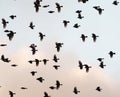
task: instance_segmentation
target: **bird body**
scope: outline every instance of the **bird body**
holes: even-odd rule
[[[64,7],[59,4],[60,3],[55,3],[56,7],[58,12],[61,12],[61,8]]]
[[[114,57],[112,56],[116,54],[115,52],[111,51],[108,53],[110,56],[110,58]]]
[[[97,37],[100,37],[96,35],[97,34],[92,33],[93,42],[96,42]]]
[[[115,1],[114,0],[112,4],[117,5],[120,3],[116,0]]]
[[[30,27],[32,29],[34,29],[35,25],[34,26],[33,22],[30,22],[29,28]]]
[[[35,80],[37,80],[42,83],[45,79],[42,78],[44,77],[40,77]]]
[[[39,32],[39,35],[41,42],[45,36],[43,33]]]
[[[85,66],[86,70],[87,74],[88,73],[90,68],[92,68],[92,67],[87,65],[87,64],[82,65]]]
[[[81,61],[80,60],[78,61],[80,69],[83,69],[83,65]]]
[[[9,17],[12,19],[13,19],[17,16],[15,15],[10,15]]]
[[[68,23],[70,23],[70,21],[64,20],[63,21],[64,27],[67,27]]]
[[[75,28],[79,28],[80,26],[78,23],[74,24],[73,28],[74,27]]]
[[[76,95],[77,94],[81,92],[77,90],[77,86],[76,88],[75,86],[73,91]]]
[[[1,55],[1,60],[4,62],[8,63],[12,60],[9,60],[7,57],[6,59],[4,55]]]
[[[107,65],[104,65],[103,61],[102,61],[99,66],[102,68],[105,68],[103,67]]]
[[[3,28],[7,28],[6,27],[9,22],[7,21],[3,18],[2,19]]]
[[[31,72],[32,76],[36,76],[34,75],[38,72],[36,71],[31,71],[30,74]]]
[[[9,93],[10,97],[12,97],[17,93],[14,93],[11,91],[9,91]]]
[[[89,36],[86,36],[83,34],[82,33],[80,38],[82,38],[82,41],[85,42],[85,39]]]
[[[56,80],[56,89],[59,89],[62,84],[61,85],[60,81]]]
[[[61,47],[62,47],[63,43],[60,43],[56,42],[55,45],[56,43],[57,52],[59,52]]]
[[[94,6],[93,8],[97,10],[100,16],[102,14],[102,10],[103,11],[105,10],[99,7],[101,6]]]
[[[61,65],[59,65],[53,65],[53,66],[57,71],[60,66]]]
[[[96,89],[97,91],[101,92],[102,89],[101,89],[99,85]]]

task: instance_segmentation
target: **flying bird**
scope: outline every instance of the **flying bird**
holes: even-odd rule
[[[30,27],[32,29],[34,29],[35,25],[34,26],[33,22],[30,22],[29,28]]]
[[[34,55],[36,52],[37,51],[39,50],[36,50],[37,45],[33,44],[32,43],[29,47],[33,50],[30,51],[32,51],[32,55]]]
[[[15,33],[16,35],[16,32],[14,32],[11,30],[8,31],[11,32],[7,34],[8,37],[10,41],[13,39]]]
[[[78,2],[86,3],[88,0],[78,0]]]
[[[87,65],[87,64],[82,65],[85,66],[86,70],[87,74],[88,73],[90,68],[92,68],[92,67]]]
[[[102,61],[99,66],[102,68],[105,68],[103,67],[107,65],[104,65],[104,62]]]
[[[96,89],[97,91],[101,92],[102,89],[101,89],[99,85]]]
[[[49,10],[48,13],[54,13],[56,11]]]
[[[75,28],[79,28],[81,26],[77,23],[72,26]]]
[[[73,91],[76,95],[77,94],[81,92],[77,90],[77,86],[76,88],[75,86]]]
[[[17,67],[19,65],[14,64],[10,65],[13,67]]]
[[[97,37],[100,37],[96,35],[97,34],[92,33],[93,42],[96,42]]]
[[[59,52],[61,47],[62,47],[63,43],[60,43],[56,42],[55,45],[56,43],[57,52]]]
[[[32,76],[36,76],[34,75],[38,72],[36,71],[31,71],[30,74],[31,72]]]
[[[82,38],[82,41],[85,42],[85,41],[88,36],[86,36],[83,34],[82,33],[80,38]]]
[[[14,93],[11,91],[9,91],[9,93],[10,97],[12,97],[17,93]]]
[[[9,17],[12,19],[16,18],[16,15],[10,15]]]
[[[76,12],[78,15],[77,19],[78,18],[81,19],[85,17],[81,15],[82,10],[81,12],[81,10],[77,10]]]
[[[112,56],[116,54],[115,52],[111,51],[108,53],[110,56],[110,58],[114,57]]]
[[[78,67],[81,69],[83,69],[83,65],[81,61],[80,60],[78,61],[79,65]]]
[[[115,1],[114,0],[112,4],[117,5],[120,3],[116,0]]]
[[[59,58],[58,59],[56,55],[53,56],[53,61],[56,62],[58,62]]]
[[[41,42],[45,36],[43,33],[39,32],[39,35]]]
[[[44,8],[47,8],[51,5],[43,5],[45,6],[41,6]]]
[[[47,92],[44,92],[44,97],[52,97],[50,96],[49,96]]]
[[[53,65],[53,66],[57,71],[60,66],[61,65],[59,65]]]
[[[6,27],[9,22],[7,21],[3,18],[2,17],[2,22],[3,28],[7,28]]]
[[[56,89],[56,87],[52,86],[48,87],[53,90],[54,89]]]
[[[20,88],[24,90],[28,89],[29,88],[23,87]]]
[[[0,46],[7,46],[7,44],[0,44]]]
[[[55,3],[56,7],[58,12],[61,12],[61,8],[64,7],[59,4],[60,3]]]
[[[8,63],[12,60],[9,60],[7,57],[6,59],[4,55],[1,55],[1,60],[4,62]]]
[[[48,63],[46,62],[50,60],[47,59],[44,59],[42,60],[44,64],[45,65]]]
[[[56,89],[59,89],[62,84],[61,85],[60,81],[56,80]]]
[[[41,2],[43,1],[40,0],[36,0],[34,3],[35,11],[38,12],[39,11],[39,7],[41,7],[40,1]]]
[[[70,21],[64,20],[63,21],[64,27],[67,27],[68,23],[70,23]]]
[[[45,79],[42,78],[44,77],[40,77],[35,80],[37,80],[42,83]]]
[[[97,10],[100,16],[101,14],[103,13],[101,12],[105,10],[103,9],[99,6],[93,6],[93,8]]]
[[[98,61],[101,62],[105,59],[103,58],[97,58]]]

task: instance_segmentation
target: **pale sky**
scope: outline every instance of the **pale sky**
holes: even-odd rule
[[[45,91],[52,97],[74,97],[78,96],[83,97],[120,97],[120,92],[119,94],[120,86],[120,51],[120,45],[118,44],[120,40],[120,30],[119,26],[120,24],[119,20],[120,16],[119,9],[120,11],[120,5],[116,6],[112,4],[113,0],[90,0],[84,4],[80,2],[79,4],[76,0],[43,0],[40,5],[51,5],[47,8],[42,8],[42,6],[37,14],[35,11],[34,4],[32,3],[36,0],[0,0],[0,19],[5,18],[9,23],[6,28],[8,30],[12,30],[16,32],[15,36],[14,36],[12,41],[9,40],[5,33],[1,22],[0,27],[0,44],[5,43],[8,45],[5,47],[0,47],[0,56],[3,54],[10,59],[11,59],[11,63],[6,63],[0,60],[0,86],[2,86],[0,89],[0,97],[9,97],[9,91],[13,91],[17,94],[13,97],[43,97]],[[37,58],[41,60],[45,58],[49,59],[48,63],[46,66],[42,63],[37,67],[33,64],[29,64],[28,61]],[[80,70],[78,66],[78,60],[91,66],[90,70],[87,74],[84,69]],[[48,88],[52,85],[55,85],[56,80],[58,80],[63,84],[59,90],[51,90]],[[37,45],[38,52],[34,55],[31,54],[31,49],[28,47],[33,43]],[[103,69],[99,67],[99,63],[97,60],[98,57],[103,57],[106,67]],[[59,53],[55,47],[55,42],[63,42],[64,44]],[[103,14],[99,15],[97,11],[92,6],[99,6],[104,9]],[[55,4],[57,2],[64,6],[63,7],[60,13],[57,12]],[[85,17],[81,20],[77,18],[76,10],[82,10],[81,14]],[[96,42],[94,43],[91,36],[92,32],[99,36]],[[45,33],[46,37],[41,42],[39,36],[39,32]],[[76,96],[73,92],[74,85],[75,87],[76,85],[79,91],[80,89],[80,93]],[[80,37],[82,33],[89,37],[83,43]],[[53,62],[53,55],[56,54],[60,59],[58,63]],[[69,20],[70,22],[66,29],[63,24],[63,20]],[[112,50],[117,54],[111,59],[108,54]],[[35,79],[41,76],[46,80],[42,83],[41,83]],[[33,30],[28,27],[31,21],[35,24],[35,29]],[[72,27],[76,22],[82,26],[77,29]],[[37,75],[33,76],[29,73],[33,70],[37,70]],[[13,14],[18,16],[14,20],[10,19],[9,16]],[[102,88],[102,93],[95,90],[98,85]],[[56,71],[52,66],[55,65],[60,65],[60,68]],[[26,90],[22,90],[19,88],[23,86],[29,89]],[[54,9],[55,13],[51,14],[47,12]],[[11,67],[11,64],[17,64],[17,67]]]

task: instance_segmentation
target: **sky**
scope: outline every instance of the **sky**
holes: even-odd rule
[[[9,23],[6,28],[8,30],[12,30],[16,32],[15,36],[13,38],[10,42],[5,33],[1,22],[0,27],[0,44],[5,43],[8,45],[5,47],[0,47],[0,56],[3,54],[10,59],[11,59],[11,63],[6,63],[0,60],[0,97],[9,97],[9,91],[13,91],[17,94],[13,97],[43,97],[45,91],[52,97],[74,97],[78,96],[85,97],[120,97],[120,92],[119,94],[120,86],[120,75],[119,77],[120,69],[120,45],[118,44],[120,40],[120,31],[119,26],[120,24],[119,19],[120,15],[119,11],[120,9],[120,5],[116,6],[112,4],[113,0],[90,0],[84,4],[80,2],[78,4],[77,0],[44,0],[41,3],[42,6],[46,5],[51,5],[47,8],[42,8],[41,6],[38,13],[35,12],[34,4],[33,4],[35,0],[0,0],[0,19],[5,18]],[[37,58],[41,60],[45,58],[49,59],[47,66],[42,63],[37,67],[33,64],[28,63],[29,59],[30,60]],[[93,66],[87,74],[84,69],[80,70],[78,66],[78,61],[80,60],[87,65]],[[51,90],[48,88],[52,85],[55,85],[56,80],[58,80],[63,84],[59,90]],[[31,54],[31,49],[28,47],[33,43],[37,45],[38,52],[34,55]],[[99,63],[97,60],[98,57],[103,57],[106,67],[103,69],[99,67]],[[55,42],[60,42],[64,43],[59,53],[55,47]],[[99,6],[104,9],[102,15],[99,15],[97,11],[92,6]],[[57,12],[55,4],[57,2],[64,6],[63,7],[60,13]],[[76,10],[82,10],[81,14],[85,17],[81,20],[77,18]],[[93,42],[91,37],[92,33],[94,33],[99,36],[96,42]],[[80,37],[82,33],[88,36],[85,42],[82,42]],[[77,96],[73,93],[73,89],[76,85],[80,92]],[[53,57],[55,53],[60,59],[58,63],[53,62]],[[40,41],[39,32],[43,33],[47,36],[41,41]],[[41,83],[35,79],[41,76],[46,80],[42,83]],[[113,51],[117,54],[111,58],[108,56],[109,51]],[[70,22],[66,28],[65,28],[63,24],[63,20],[69,20]],[[37,70],[37,75],[33,76],[29,73],[33,70]],[[35,26],[34,30],[30,29],[29,25],[32,21]],[[102,88],[102,93],[95,90],[98,85]],[[77,23],[82,26],[77,29],[72,26]],[[10,19],[9,16],[13,14],[17,16],[14,20]],[[60,65],[60,67],[57,71],[53,67],[53,65]],[[19,88],[23,86],[29,89],[26,90],[22,90]],[[55,13],[51,14],[47,12],[54,9]],[[17,64],[17,67],[11,67],[11,64]]]

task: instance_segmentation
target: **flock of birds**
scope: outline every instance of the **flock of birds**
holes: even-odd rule
[[[2,20],[2,25],[5,33],[8,33],[6,34],[10,42],[13,38],[16,33],[17,32],[15,32],[11,30],[7,30],[6,27],[7,29],[7,24],[9,24],[9,20],[8,22],[5,18],[0,19]],[[35,9],[35,12],[38,13],[40,8],[41,7],[46,8],[50,6],[51,5],[46,5],[42,6],[41,4],[42,0],[35,0],[33,4]],[[41,59],[43,60],[37,59],[31,59],[33,60],[28,60],[28,63],[31,64],[35,63],[36,66],[39,66],[39,63],[42,62],[43,62],[45,66],[49,60],[50,62],[50,59]],[[80,60],[78,60],[78,64],[79,64],[78,66],[80,69],[81,70],[85,69],[87,74],[89,71],[92,67],[92,66],[87,65],[89,64],[85,64]],[[49,88],[53,90],[53,89],[57,89],[58,90],[63,84],[58,80],[56,80],[55,86],[53,85],[49,87]],[[38,50],[37,49],[37,45],[33,44],[32,44],[28,47],[30,47],[32,55],[35,55]],[[58,53],[59,51],[60,53],[60,50],[64,44],[64,43],[57,42],[55,43],[55,47]],[[4,55],[2,53],[1,57],[1,61],[2,61],[6,63],[10,63],[12,61]],[[103,9],[99,6],[93,6],[93,8],[97,11],[99,15],[102,15],[102,12],[105,10]],[[105,65],[103,60],[105,59],[103,58],[98,58],[97,60],[100,62],[99,67],[103,69],[106,65]],[[58,13],[60,13],[63,7],[64,6],[58,3],[55,3],[56,7]],[[77,18],[81,19],[85,17],[81,15],[82,10],[78,10],[75,12],[79,15],[78,16]],[[97,42],[96,41],[99,36],[94,33],[92,33],[92,36],[93,42]],[[58,55],[54,54],[52,61],[53,61],[57,63],[60,59],[56,56]],[[47,36],[40,32],[39,33],[40,41],[43,41],[44,37],[45,37]],[[44,83],[42,82],[46,80],[42,77],[39,77],[35,79],[41,83]],[[67,26],[70,22],[71,21],[63,20],[63,24],[66,29]],[[82,33],[80,38],[82,39],[83,42],[87,41],[86,40],[87,36],[83,34]],[[73,89],[73,93],[76,94],[80,93],[80,89],[79,91],[76,86]],[[108,51],[110,52],[108,53],[110,57],[110,58],[114,58],[113,57],[116,53],[112,51]],[[33,30],[35,26],[33,23],[34,22],[30,22],[29,26],[28,27]],[[14,92],[10,90],[9,93],[10,97],[12,97],[17,93],[14,93]],[[58,70],[60,66],[61,65],[53,65],[53,68],[54,66],[55,70]],[[98,87],[97,85],[96,90],[100,92],[102,91],[102,88],[99,86]],[[44,97],[52,97],[45,91],[44,93]],[[18,16],[14,15],[10,15],[9,18],[11,18],[13,20]],[[77,23],[73,25],[74,28],[78,28],[81,26]],[[36,76],[34,75],[38,72],[36,71],[32,71],[30,72],[32,76]],[[80,2],[85,3],[89,1],[87,0],[78,0],[78,2]],[[111,4],[117,5],[120,3],[116,0]],[[56,11],[50,10],[47,12],[51,14],[55,12]],[[0,45],[2,47],[6,46],[8,45],[3,43],[1,44]],[[21,89],[29,89],[26,87],[21,87]],[[15,64],[10,65],[14,67],[18,66]]]

